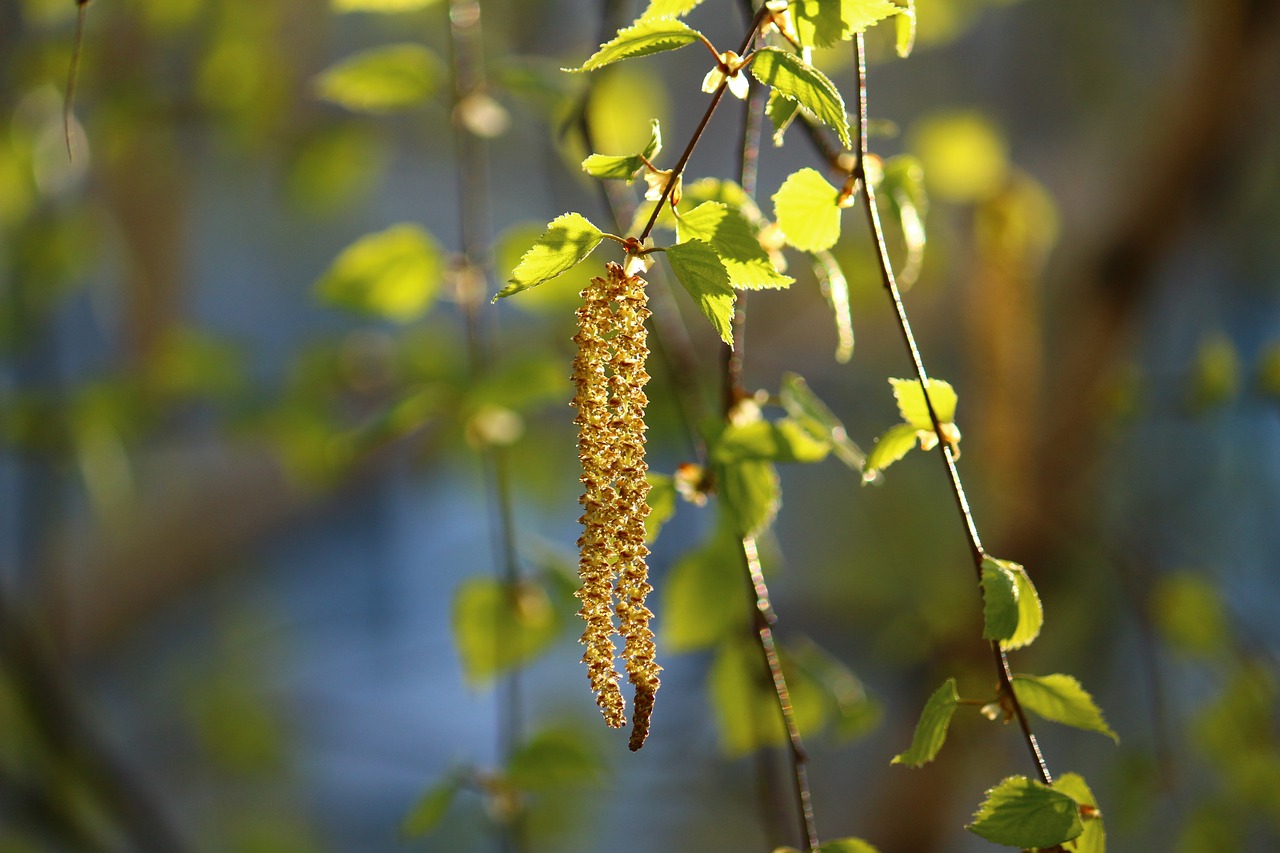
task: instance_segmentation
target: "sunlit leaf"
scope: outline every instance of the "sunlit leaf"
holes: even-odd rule
[[[677,492],[672,476],[649,471],[646,475],[650,488],[647,498],[650,511],[645,518],[645,541],[649,545],[656,540],[663,525],[675,513]]]
[[[748,641],[731,640],[721,645],[712,663],[707,679],[710,702],[718,725],[722,747],[729,756],[740,756],[761,748],[786,743],[786,734],[773,685],[758,644]],[[788,656],[783,649],[780,653],[797,725],[803,735],[821,729],[825,721],[825,707],[820,688],[790,665]]]
[[[766,115],[770,120],[774,131],[772,138],[775,148],[783,145],[785,132],[800,113],[800,106],[798,102],[784,95],[776,89],[771,89],[765,110]]]
[[[934,759],[944,744],[952,717],[959,702],[955,678],[946,681],[927,701],[915,730],[910,748],[891,759],[893,764],[904,764],[910,767],[920,767]]]
[[[865,736],[880,722],[883,712],[880,704],[869,697],[863,684],[843,662],[806,637],[799,637],[789,645],[789,660],[798,672],[811,679],[822,689],[831,708],[834,733],[841,741]]]
[[[720,464],[730,464],[744,460],[761,460],[786,463],[797,462],[819,462],[829,454],[832,445],[827,440],[813,435],[793,419],[785,418],[778,421],[757,420],[743,425],[731,424],[722,431],[710,450],[710,459]]]
[[[583,72],[596,70],[623,59],[645,56],[681,48],[698,40],[697,32],[681,21],[671,18],[655,18],[639,21],[632,26],[619,31],[615,38],[604,44],[579,68],[566,70]]]
[[[973,203],[992,197],[1005,182],[1010,169],[1006,142],[990,121],[976,112],[937,114],[926,119],[912,132],[913,148],[923,164],[925,177],[931,193],[944,200],[955,203]]]
[[[522,311],[562,318],[571,317],[581,302],[580,292],[589,286],[594,273],[599,272],[590,265],[579,264],[557,278],[555,287],[534,287],[521,291],[519,299],[510,300],[509,304]],[[525,253],[540,239],[549,226],[544,222],[527,221],[512,225],[501,233],[494,248],[494,269],[504,274],[516,269]]]
[[[817,848],[816,853],[878,853],[877,848],[863,840],[855,838],[845,838],[824,842]]]
[[[409,840],[422,837],[433,831],[443,818],[460,788],[460,779],[451,776],[431,786],[420,796],[402,820],[400,828],[402,836]]]
[[[866,458],[860,447],[850,439],[843,424],[811,389],[802,377],[794,373],[784,373],[780,387],[779,402],[791,417],[814,437],[830,444],[835,454],[849,469],[862,473]]]
[[[393,13],[416,11],[436,4],[440,0],[330,0],[331,8],[337,13],[354,12]]]
[[[772,462],[748,459],[717,467],[717,486],[719,497],[742,536],[756,536],[771,524],[781,503],[781,489],[777,473]]]
[[[835,359],[840,364],[849,363],[854,351],[855,340],[852,322],[848,281],[837,261],[829,251],[812,252],[813,268],[823,294],[831,307],[835,322],[837,334],[837,344]]]
[[[468,683],[475,687],[486,684],[502,672],[531,660],[545,651],[556,638],[561,627],[560,618],[542,586],[527,583],[514,588],[492,578],[474,577],[462,582],[455,595],[452,612],[452,626],[455,645],[459,653]]]
[[[699,239],[711,245],[718,255],[728,274],[731,286],[741,289],[779,288],[788,287],[795,279],[778,272],[765,249],[761,245],[748,222],[738,211],[720,202],[708,201],[677,217],[677,239],[681,242],[691,239]]]
[[[907,58],[911,53],[914,47],[916,36],[916,20],[915,0],[907,0],[907,6],[896,10],[895,26],[896,34],[895,44],[897,53],[901,58]]]
[[[1015,675],[1013,681],[1015,692],[1023,707],[1046,719],[1073,727],[1104,734],[1118,743],[1119,739],[1115,732],[1107,725],[1092,697],[1073,676],[1062,674],[1053,674],[1045,676]]]
[[[857,33],[900,10],[891,0],[792,0],[790,6],[795,22],[800,43],[807,46],[827,47],[840,40],[847,40]]]
[[[777,48],[767,47],[757,51],[749,68],[756,79],[795,101],[808,110],[820,121],[836,131],[843,145],[847,148],[852,144],[847,116],[843,99],[839,91],[825,75],[795,54]]]
[[[565,213],[549,223],[548,228],[533,246],[527,250],[514,270],[506,286],[494,297],[495,301],[549,281],[571,269],[591,254],[603,238],[603,233],[584,217],[576,213]]]
[[[661,128],[658,120],[654,118],[651,122],[651,135],[642,152],[634,155],[612,155],[592,154],[583,161],[582,168],[587,174],[599,179],[617,179],[631,182],[639,171],[645,168],[645,160],[652,161],[662,148]]]
[[[1023,776],[1014,776],[1006,779],[988,791],[968,829],[991,842],[1017,848],[1045,848],[1054,846],[1078,837],[1084,829],[1076,801],[1069,796]]]
[[[1078,773],[1068,772],[1058,777],[1051,788],[1073,798],[1082,809],[1083,832],[1075,839],[1068,844],[1067,849],[1073,853],[1106,853],[1106,835],[1104,822],[1095,797],[1085,781]]]
[[[865,462],[864,482],[871,482],[874,474],[883,470],[900,459],[916,446],[920,431],[910,424],[897,424],[885,432],[872,447]]]
[[[664,253],[676,277],[693,298],[695,302],[725,343],[733,347],[732,320],[736,298],[728,273],[715,250],[711,245],[701,240],[692,239],[668,248]]]
[[[1043,610],[1038,593],[1023,566],[1007,561],[997,561],[1013,573],[1018,587],[1018,627],[1013,636],[1001,643],[1002,649],[1015,650],[1027,646],[1038,637],[1043,624]]]
[[[912,379],[891,379],[889,379],[903,421],[919,430],[931,433],[935,430],[919,380]],[[929,399],[940,422],[946,424],[954,421],[958,397],[950,384],[945,381],[935,378],[929,380]]]
[[[433,53],[418,44],[397,44],[370,49],[338,62],[315,77],[314,86],[318,96],[353,111],[379,113],[415,107],[427,101],[434,93],[440,73],[440,61]]]
[[[507,767],[507,781],[525,791],[545,791],[588,784],[599,777],[603,769],[601,760],[581,733],[569,728],[554,728],[538,732],[523,743],[510,758]]]
[[[642,20],[664,17],[679,17],[685,15],[700,4],[703,0],[651,0],[641,17]]]
[[[1000,561],[984,557],[981,569],[981,584],[984,606],[984,625],[983,638],[989,640],[1007,641],[1017,630],[1019,618],[1018,603],[1018,586],[1015,574]]]
[[[918,277],[922,267],[927,237],[925,219],[928,209],[928,198],[925,188],[923,168],[918,160],[910,155],[898,155],[883,162],[883,177],[877,197],[885,202],[889,212],[897,223],[906,251],[905,261],[897,271],[898,285],[903,288],[910,287]]]
[[[722,526],[705,542],[676,561],[660,588],[661,602],[660,640],[663,647],[678,653],[711,647],[741,631],[746,619],[746,584],[739,538],[726,526]]]
[[[430,234],[417,225],[404,223],[361,238],[341,252],[316,285],[317,296],[331,305],[400,322],[409,322],[422,316],[430,307],[442,283],[445,263],[443,253]]]
[[[830,248],[839,239],[841,209],[837,206],[838,190],[825,180],[821,174],[812,168],[804,168],[788,176],[773,198],[776,221],[786,236],[787,243],[800,250],[814,252]]]

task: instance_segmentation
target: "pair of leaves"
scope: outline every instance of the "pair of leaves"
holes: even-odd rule
[[[924,450],[929,450],[936,446],[938,438],[929,409],[931,403],[944,437],[953,448],[960,439],[960,432],[953,422],[958,398],[950,383],[937,379],[930,379],[928,401],[918,380],[889,379],[903,422],[892,427],[881,436],[870,452],[866,464],[867,473],[879,472],[898,460],[918,444]]]
[[[1051,786],[1020,776],[1010,777],[988,790],[968,829],[988,841],[1017,848],[1048,848],[1074,841],[1070,848],[1080,853],[1102,853],[1105,849],[1105,834],[1094,796],[1081,776],[1068,772]]]
[[[981,586],[984,603],[984,639],[999,641],[1003,649],[1010,650],[1026,647],[1037,638],[1043,624],[1043,609],[1037,592],[1024,568],[1020,564],[984,556],[981,568]]]

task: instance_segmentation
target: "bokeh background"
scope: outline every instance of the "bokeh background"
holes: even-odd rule
[[[671,163],[702,113],[706,54],[695,48],[585,77],[561,74],[640,8],[628,2],[485,0],[480,30],[468,2],[406,2],[401,13],[361,12],[359,0],[97,0],[87,13],[69,159],[61,115],[77,7],[71,0],[0,0],[0,851],[392,851],[396,850],[759,851],[795,841],[782,754],[756,746],[716,651],[663,652],[665,582],[714,532],[713,509],[681,504],[655,544],[652,565],[663,680],[651,742],[635,756],[598,719],[578,659],[572,589],[578,489],[568,374],[578,278],[490,306],[488,297],[548,220],[569,209],[611,226],[600,189],[581,173],[583,114],[599,152],[631,152],[660,117]],[[920,158],[928,192],[926,254],[907,300],[929,369],[959,389],[964,472],[988,550],[1027,566],[1047,606],[1042,639],[1013,658],[1016,671],[1072,673],[1096,696],[1121,741],[1038,723],[1050,767],[1082,772],[1099,796],[1114,851],[1266,851],[1280,848],[1280,765],[1276,657],[1280,635],[1280,4],[1271,0],[917,0],[919,42],[908,60],[894,56],[891,33],[869,33],[873,149]],[[938,461],[916,452],[871,487],[836,462],[783,468],[784,504],[765,549],[783,643],[810,686],[806,721],[818,825],[825,838],[857,833],[889,853],[990,849],[961,828],[991,783],[1032,769],[1013,730],[961,713],[941,758],[921,771],[888,766],[907,743],[924,699],[951,674],[965,696],[988,696],[992,681],[963,535]],[[856,348],[842,365],[831,310],[803,256],[791,256],[792,289],[752,295],[745,360],[746,385],[776,391],[784,371],[802,374],[865,448],[897,418],[886,378],[910,373],[859,217],[849,214],[835,255],[848,278]],[[675,389],[710,414],[719,402],[720,347],[686,295],[672,291],[651,391],[650,466],[664,473],[696,458]],[[514,569],[524,579],[514,605],[526,646],[518,675],[493,677],[493,621],[510,613],[493,580]],[[742,107],[726,103],[690,164],[690,177],[734,175]],[[791,170],[822,164],[795,128],[782,148],[762,146],[761,207]],[[744,31],[739,3],[709,0],[688,19],[725,47]],[[852,81],[848,48],[817,57],[847,94]],[[453,32],[479,36],[479,54],[450,49]],[[381,50],[358,74],[331,68]]]

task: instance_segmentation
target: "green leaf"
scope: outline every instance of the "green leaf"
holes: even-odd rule
[[[1228,619],[1220,591],[1209,579],[1198,573],[1182,571],[1163,576],[1157,580],[1151,595],[1152,616],[1161,638],[1176,651],[1187,654],[1211,657],[1225,649],[1229,639]]]
[[[402,222],[383,231],[362,237],[341,252],[315,286],[320,299],[331,305],[403,323],[418,319],[429,310],[443,279],[445,263],[443,253],[430,234],[417,225]]]
[[[896,50],[900,58],[908,58],[914,47],[916,36],[917,20],[915,6],[915,0],[907,0],[907,6],[896,10],[895,26],[896,34]]]
[[[790,417],[816,439],[827,442],[841,462],[854,471],[862,472],[866,461],[866,455],[849,437],[843,424],[809,387],[804,379],[797,374],[788,372],[783,374],[779,395],[779,401]]]
[[[1067,849],[1076,853],[1105,853],[1106,845],[1106,836],[1104,824],[1096,799],[1083,778],[1078,773],[1070,772],[1059,776],[1052,786],[1053,789],[1069,796],[1080,806],[1085,807],[1082,811],[1083,832],[1075,839],[1068,844]]]
[[[984,639],[1001,641],[1008,640],[1017,630],[1019,618],[1018,603],[1018,586],[1015,574],[1000,561],[984,557],[981,568],[981,583],[984,605]]]
[[[584,217],[576,213],[565,213],[549,223],[548,228],[533,246],[525,252],[505,287],[494,297],[495,301],[549,281],[571,269],[590,255],[603,238],[603,233]]]
[[[805,46],[827,47],[840,40],[847,40],[868,27],[889,16],[900,12],[900,8],[889,0],[793,0],[790,4],[800,43]]]
[[[600,179],[617,179],[632,182],[640,170],[644,168],[646,159],[651,162],[661,150],[662,142],[660,125],[658,119],[652,119],[651,124],[651,135],[642,152],[633,156],[592,154],[582,162],[582,168],[588,175]]]
[[[933,434],[934,426],[919,381],[914,379],[889,379],[902,419],[919,430]],[[953,423],[958,399],[953,387],[945,381],[934,378],[929,380],[929,398],[941,424]]]
[[[644,519],[646,544],[652,544],[658,536],[662,526],[675,513],[677,493],[672,476],[648,471],[646,478],[650,486],[647,501],[650,511]]]
[[[759,460],[743,460],[731,464],[718,466],[716,478],[718,493],[727,512],[742,536],[756,536],[770,525],[775,517],[781,502],[781,488],[776,470],[770,462]]]
[[[841,210],[837,205],[839,191],[825,180],[820,173],[811,168],[804,168],[789,176],[773,197],[776,221],[786,236],[787,243],[803,251],[817,252],[830,248],[839,239]]]
[[[909,748],[892,759],[891,764],[904,764],[910,767],[920,767],[934,759],[944,744],[952,717],[959,702],[955,678],[950,678],[928,699],[914,733],[912,742]]]
[[[746,603],[746,587],[739,539],[727,525],[721,524],[707,541],[678,560],[661,587],[661,644],[675,654],[711,647],[742,630]]]
[[[1078,837],[1084,829],[1076,801],[1069,796],[1023,776],[1014,776],[1006,779],[988,791],[984,800],[967,829],[991,842],[1017,848],[1041,848],[1052,847]]]
[[[789,660],[800,674],[811,680],[823,690],[833,719],[835,736],[842,740],[850,740],[867,734],[879,723],[883,713],[879,704],[869,697],[861,681],[841,661],[806,637],[796,638],[790,649]]]
[[[908,288],[917,279],[922,266],[927,239],[925,220],[928,208],[928,198],[925,188],[923,168],[917,158],[910,155],[898,155],[885,161],[883,179],[878,189],[878,198],[884,202],[888,209],[888,213],[897,223],[906,251],[906,257],[898,272],[899,286]]]
[[[723,203],[708,201],[677,217],[677,241],[682,242],[692,239],[699,239],[711,245],[718,255],[728,274],[731,286],[740,289],[785,288],[795,280],[778,272],[765,249],[761,245],[749,223],[738,211]]]
[[[726,427],[715,441],[710,454],[713,461],[723,465],[745,460],[762,460],[787,463],[796,462],[819,462],[827,456],[831,447],[829,442],[814,436],[795,420],[784,418],[774,423],[762,419],[740,425],[732,424]]]
[[[771,89],[765,110],[766,115],[770,120],[774,130],[772,139],[775,147],[782,147],[784,134],[801,110],[798,102],[784,95],[776,89]]]
[[[835,85],[820,71],[794,54],[771,46],[757,50],[749,67],[752,74],[756,79],[797,102],[812,113],[818,120],[835,130],[845,148],[851,147],[852,143],[844,101]]]
[[[539,732],[527,741],[512,755],[507,767],[507,780],[523,791],[539,792],[589,784],[600,777],[603,768],[600,759],[579,732],[572,729],[553,728]]]
[[[703,0],[650,0],[649,4],[642,15],[640,20],[646,20],[663,17],[680,17],[686,14],[699,5]]]
[[[318,96],[353,111],[379,113],[405,109],[417,106],[428,100],[434,93],[441,65],[436,56],[422,46],[414,44],[397,44],[370,49],[354,55],[333,65],[316,76],[313,85]]]
[[[624,59],[645,56],[681,48],[698,40],[697,32],[682,22],[672,18],[654,18],[640,20],[632,26],[619,31],[615,38],[604,44],[579,68],[565,70],[581,72],[592,71]]]
[[[401,835],[408,840],[422,837],[433,831],[443,818],[461,786],[461,780],[454,775],[427,789],[418,799],[403,819],[400,828]]]
[[[730,282],[728,273],[713,247],[703,240],[692,239],[668,248],[664,253],[676,277],[690,294],[704,315],[712,324],[723,341],[732,348],[733,342],[731,325],[736,297]]]
[[[1066,725],[1103,734],[1119,742],[1118,736],[1107,724],[1091,696],[1074,677],[1064,674],[1054,674],[1046,676],[1014,675],[1013,682],[1015,692],[1023,707],[1046,719]]]
[[[920,431],[910,424],[897,424],[885,432],[873,446],[865,462],[864,482],[872,482],[874,475],[900,459],[916,446]]]
[[[358,12],[383,13],[396,13],[422,10],[436,3],[440,0],[331,0],[331,7],[335,13]]]
[[[1025,570],[1021,565],[1007,561],[997,561],[1013,572],[1018,588],[1018,627],[1012,637],[1001,643],[1003,649],[1014,650],[1027,646],[1037,638],[1043,625],[1043,610],[1038,593]]]
[[[824,842],[818,847],[816,853],[879,853],[876,847],[865,841],[857,838],[845,838]]]
[[[841,364],[849,363],[853,354],[855,341],[850,308],[849,289],[847,279],[833,255],[826,251],[811,253],[813,268],[822,292],[833,312],[837,333],[836,361]]]
[[[741,756],[762,748],[786,743],[786,735],[771,678],[765,666],[759,645],[751,641],[733,639],[721,645],[712,663],[707,679],[710,703],[718,725],[723,749],[729,756]],[[789,655],[780,649],[781,662],[788,685],[797,724],[802,734],[808,734],[822,727],[825,721],[825,709],[821,689],[791,665]]]
[[[552,644],[560,632],[561,621],[546,592],[541,586],[526,582],[515,589],[491,578],[472,578],[462,582],[455,595],[452,611],[452,630],[466,679],[471,686],[482,686],[504,672],[536,658]]]

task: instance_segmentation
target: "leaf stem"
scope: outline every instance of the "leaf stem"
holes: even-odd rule
[[[946,438],[929,392],[929,380],[896,282],[876,204],[874,187],[866,179],[864,163],[868,153],[867,82],[864,38],[860,32],[855,37],[855,60],[857,76],[857,107],[856,114],[858,145],[857,156],[852,174],[863,186],[863,204],[876,249],[876,255],[883,285],[892,303],[903,340],[911,358],[938,441],[939,452],[944,462],[954,499],[966,531],[969,549],[979,580],[985,554],[956,464],[954,451]],[[1052,784],[1053,778],[1012,684],[1012,676],[1007,657],[997,640],[990,644],[997,671],[1000,696],[1007,698],[1015,714],[1039,776],[1045,784]]]

